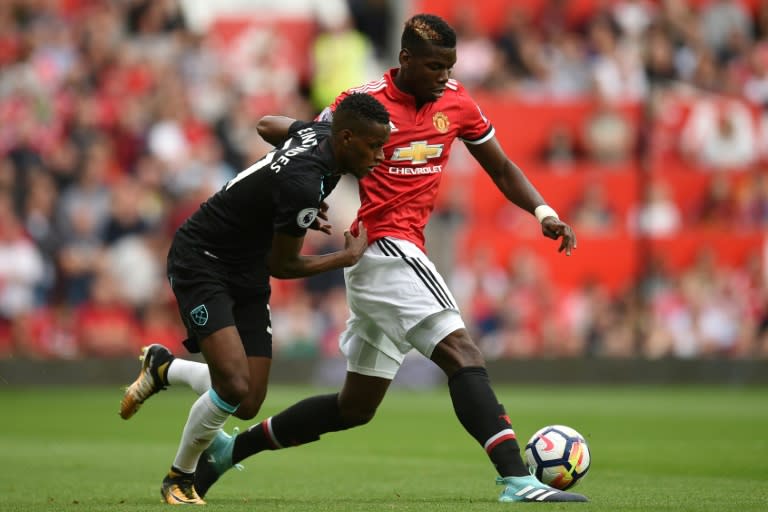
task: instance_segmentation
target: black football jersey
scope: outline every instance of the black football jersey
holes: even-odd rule
[[[331,132],[329,122],[296,122],[291,125],[288,139],[280,146],[230,180],[222,189],[208,199],[179,229],[177,236],[184,244],[197,249],[210,259],[241,270],[263,267],[275,232],[301,238],[317,216],[321,200],[327,197],[336,186],[341,176],[335,173],[335,165],[329,139]]]

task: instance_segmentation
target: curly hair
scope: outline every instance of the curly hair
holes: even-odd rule
[[[354,93],[347,96],[337,105],[334,115],[334,119],[343,118],[354,118],[360,121],[366,121],[384,124],[389,124],[390,118],[389,113],[382,103],[372,96],[365,93]]]
[[[455,48],[456,44],[456,34],[453,28],[444,20],[438,16],[430,14],[417,14],[406,21],[401,38],[401,47],[411,49],[422,47],[426,44],[430,44],[445,48]]]

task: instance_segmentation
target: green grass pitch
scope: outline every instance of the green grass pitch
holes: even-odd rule
[[[496,389],[523,443],[538,427],[555,423],[570,425],[587,437],[594,461],[586,479],[574,489],[592,498],[588,504],[500,504],[496,500],[500,488],[494,485],[495,474],[480,447],[466,435],[453,415],[446,389],[424,392],[392,390],[371,424],[351,431],[326,435],[321,442],[297,448],[260,454],[246,461],[244,472],[229,471],[208,494],[208,509],[232,511],[497,511],[507,508],[601,511],[644,511],[768,512],[768,388],[651,388],[619,387],[585,388],[564,386],[555,388],[503,387]],[[135,511],[162,510],[158,484],[175,455],[176,444],[194,395],[185,389],[173,389],[154,396],[132,420],[124,421],[117,415],[121,389],[0,389],[0,512],[73,511]],[[318,389],[273,386],[262,413],[271,414]],[[248,427],[248,423],[231,419],[227,426]]]

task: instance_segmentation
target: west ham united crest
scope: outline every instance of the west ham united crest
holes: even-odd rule
[[[200,305],[191,310],[190,315],[192,320],[196,325],[200,326],[204,326],[207,322],[209,317],[207,309],[205,305]]]

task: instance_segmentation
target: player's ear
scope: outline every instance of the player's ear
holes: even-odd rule
[[[410,59],[411,55],[410,51],[406,48],[402,48],[399,53],[399,63],[401,67],[404,67]]]

